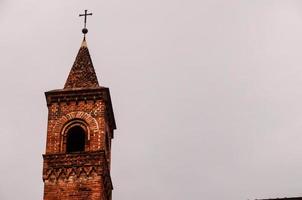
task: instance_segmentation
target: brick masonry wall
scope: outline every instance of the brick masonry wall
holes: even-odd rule
[[[87,145],[88,150],[96,150],[105,149],[105,134],[110,131],[105,118],[105,103],[101,100],[96,101],[81,101],[77,103],[76,102],[62,103],[55,103],[49,106],[49,114],[46,149],[46,153],[57,153],[65,151],[62,149],[64,136],[62,132],[66,124],[72,120],[79,119],[83,121],[88,125],[89,133],[89,137],[87,141],[90,145]]]
[[[108,200],[111,196],[112,184],[104,151],[95,151],[91,152],[84,152],[72,154],[48,154],[44,155],[44,166],[43,170],[44,190],[44,200],[97,200]]]
[[[110,147],[106,143],[106,133],[109,138],[109,143],[111,143],[111,135],[113,130],[109,127],[106,112],[106,105],[103,99],[95,100],[60,102],[52,103],[48,105],[48,125],[47,132],[46,153],[44,157],[43,175],[44,185],[44,200],[110,200],[112,187],[109,168],[110,168]],[[83,157],[79,157],[71,160],[66,153],[66,127],[73,123],[80,123],[87,127],[87,134],[85,142],[85,158],[90,161],[80,162]],[[91,155],[100,151],[105,155],[101,157],[93,157],[93,162]],[[77,152],[71,155],[77,156]],[[57,158],[65,158],[58,161]]]
[[[44,200],[80,200],[106,200],[103,184],[102,177],[98,175],[94,175],[86,178],[78,177],[80,178],[71,176],[69,179],[65,180],[59,180],[54,182],[50,181],[46,181],[44,187]]]

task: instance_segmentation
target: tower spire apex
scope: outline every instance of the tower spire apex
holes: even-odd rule
[[[82,31],[84,35],[82,43],[76,58],[70,72],[64,87],[64,89],[69,89],[90,88],[95,88],[99,87],[99,85],[95,71],[92,62],[88,48],[86,40],[86,34],[88,33],[88,29],[86,28],[87,20],[87,16],[89,16],[93,14],[88,12],[86,9],[85,12],[86,13],[78,15],[81,17],[84,16],[84,27]]]
[[[65,84],[64,89],[70,89],[89,88],[95,88],[99,87],[98,79],[97,78],[91,58],[85,37],[84,38],[80,48],[70,72]]]
[[[85,36],[88,32],[88,30],[86,26],[87,24],[87,16],[92,16],[93,13],[88,13],[88,9],[87,11],[86,9],[84,14],[79,14],[79,17],[83,17],[84,15],[84,29],[83,27],[82,32],[84,34],[84,38],[85,40]]]
[[[86,40],[86,39],[85,35],[81,44],[81,47],[85,47],[88,48]]]

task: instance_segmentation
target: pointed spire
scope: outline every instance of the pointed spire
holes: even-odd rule
[[[95,71],[92,62],[87,45],[87,43],[85,37],[84,38],[74,63],[68,77],[64,87],[64,89],[88,88],[92,88],[99,87],[99,85]]]

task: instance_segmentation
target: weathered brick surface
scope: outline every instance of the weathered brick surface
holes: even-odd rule
[[[76,120],[81,121],[87,126],[88,130],[86,145],[85,145],[87,150],[97,150],[104,149],[104,145],[105,136],[106,132],[110,132],[109,128],[105,120],[105,106],[102,100],[94,101],[86,101],[88,102],[81,101],[77,103],[76,102],[62,103],[55,103],[49,106],[49,112],[48,129],[47,140],[46,153],[57,153],[64,152],[65,145],[64,140],[66,137],[64,130],[68,123],[72,123]]]
[[[64,100],[65,91],[59,91],[57,92],[51,92],[46,95],[48,100],[48,124],[46,150],[44,157],[43,177],[44,183],[44,200],[53,200],[57,199],[72,200],[93,200],[97,199],[108,200],[111,198],[111,194],[112,186],[110,176],[110,160],[111,142],[114,127],[109,123],[110,109],[106,108],[111,104],[106,103],[106,99],[102,97],[91,100],[81,100],[77,101],[71,100],[49,101],[54,96],[60,96]],[[67,136],[66,131],[72,124],[79,124],[85,127],[86,132],[85,149],[85,153],[78,153],[66,154],[66,140]],[[77,95],[82,96],[81,91],[77,91]]]
[[[86,152],[71,154],[59,153],[61,154],[48,154],[44,155],[44,167],[43,171],[44,189],[44,200],[62,199],[87,200],[92,199],[90,200],[99,199],[106,200],[110,199],[112,187],[106,156],[104,151],[94,151],[92,152]]]
[[[100,200],[107,200],[107,199],[105,195],[101,176],[90,176],[92,177],[82,179],[77,177],[73,178],[73,177],[67,180],[59,180],[55,182],[45,182],[44,191],[44,199],[47,200],[63,200],[67,199],[78,200],[87,200],[91,199]]]
[[[44,200],[111,200],[112,185],[110,175],[111,140],[113,137],[113,132],[116,127],[113,112],[109,91],[109,89],[98,85],[97,79],[93,68],[88,49],[86,45],[82,45],[73,67],[64,88],[65,89],[46,92],[46,97],[48,109],[48,124],[47,131],[46,152],[43,156],[44,161],[43,166],[44,196]],[[69,153],[66,152],[67,133],[73,126],[79,126],[85,131],[85,151]]]

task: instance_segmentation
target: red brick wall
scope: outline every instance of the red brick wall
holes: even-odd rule
[[[49,112],[48,117],[47,140],[46,145],[46,153],[44,156],[43,177],[44,185],[44,200],[110,200],[112,185],[110,177],[110,145],[106,145],[106,133],[109,136],[107,141],[111,142],[112,130],[109,126],[106,108],[106,102],[102,99],[96,100],[89,100],[62,102],[56,102],[48,104],[48,108]],[[79,153],[66,154],[66,127],[72,123],[79,123],[87,128],[85,144],[85,152]]]
[[[104,189],[102,177],[99,175],[92,175],[89,177],[76,177],[71,176],[70,178],[65,180],[51,181],[45,181],[44,190],[44,200],[80,200],[107,200],[104,195],[105,194]]]
[[[88,125],[89,133],[89,140],[87,141],[91,144],[87,146],[88,150],[96,150],[105,149],[105,134],[109,129],[105,119],[105,115],[104,114],[105,110],[105,106],[101,99],[97,101],[86,101],[88,102],[81,101],[77,103],[76,102],[62,103],[56,103],[49,106],[49,116],[48,125],[47,138],[46,153],[56,153],[63,152],[64,149],[62,149],[63,136],[64,136],[62,132],[66,124],[76,119],[80,119]]]

